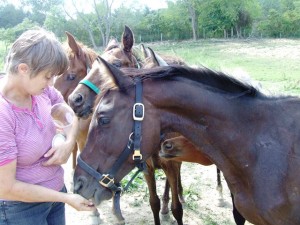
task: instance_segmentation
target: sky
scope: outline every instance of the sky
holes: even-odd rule
[[[131,5],[132,4],[138,7],[139,5],[143,6],[147,6],[151,9],[167,8],[167,4],[165,0],[114,0],[114,3],[116,6],[121,4],[124,3]],[[19,0],[6,0],[6,2],[13,4],[19,7],[21,5]],[[65,0],[66,2],[70,2],[66,4],[71,4],[72,0]],[[81,0],[77,1],[79,0],[75,1],[75,2],[79,2]],[[83,2],[86,4],[86,1]]]

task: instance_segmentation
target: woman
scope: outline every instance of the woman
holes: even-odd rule
[[[52,105],[64,101],[62,95],[52,86],[54,75],[62,74],[68,68],[68,59],[60,43],[53,34],[42,29],[25,31],[13,44],[6,60],[6,75],[0,79],[0,184],[0,225],[8,224],[23,225],[65,225],[65,211],[64,204],[66,203],[78,210],[93,211],[94,207],[91,202],[76,194],[68,194],[64,185],[62,164],[66,162],[74,146],[78,127],[78,119],[73,124],[72,130],[68,135],[65,142],[52,148],[51,143],[56,131],[50,112]]]

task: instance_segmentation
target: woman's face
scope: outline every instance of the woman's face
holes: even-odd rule
[[[42,93],[48,86],[52,86],[53,85],[54,77],[51,72],[47,71],[42,71],[34,77],[32,77],[28,76],[26,80],[27,80],[26,88],[28,92],[32,95],[38,95]]]

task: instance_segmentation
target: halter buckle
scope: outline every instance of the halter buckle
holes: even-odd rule
[[[138,161],[142,160],[142,153],[141,155],[140,150],[134,150],[133,156],[133,160],[135,161],[140,160]]]
[[[133,119],[136,121],[142,121],[144,118],[144,105],[141,103],[135,103],[133,107]]]
[[[114,178],[112,178],[108,175],[110,174],[103,174],[102,178],[99,182],[101,185],[107,188],[110,188],[114,183]]]

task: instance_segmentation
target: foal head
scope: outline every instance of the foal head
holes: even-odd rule
[[[177,137],[171,138],[164,141],[161,145],[161,149],[159,153],[159,156],[167,160],[172,160],[180,162],[184,161],[189,162],[194,162],[199,163],[203,165],[211,165],[212,163],[207,157],[207,156],[202,153],[201,154],[201,149],[197,147],[183,136],[179,136]]]
[[[54,86],[62,93],[66,102],[68,101],[68,97],[73,91],[81,80],[86,76],[91,67],[93,62],[97,56],[97,53],[91,49],[81,43],[76,41],[72,34],[66,31],[67,39],[67,43],[65,43],[65,48],[70,62],[68,70],[63,74],[57,77],[54,82]]]
[[[68,101],[70,105],[73,109],[77,116],[85,118],[89,116],[93,109],[94,102],[96,97],[100,91],[98,88],[103,81],[101,71],[97,70],[97,69],[87,75],[76,88],[70,96],[69,95]],[[139,64],[135,56],[134,56],[132,48],[134,43],[134,37],[133,33],[129,27],[126,26],[122,35],[122,41],[121,45],[116,39],[111,39],[101,57],[114,66],[120,68],[128,67],[131,68],[138,68]]]

